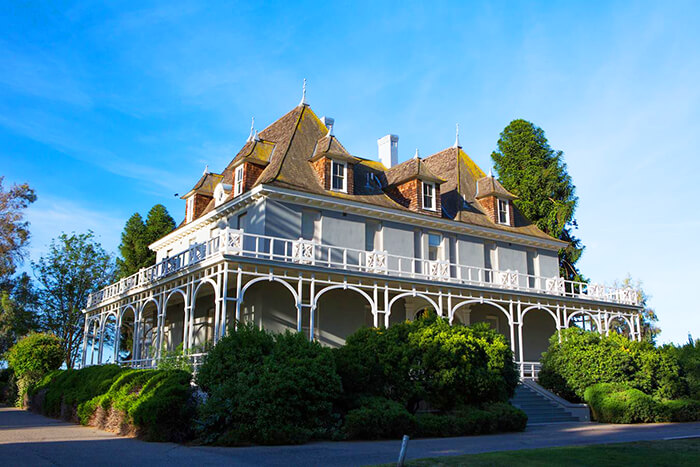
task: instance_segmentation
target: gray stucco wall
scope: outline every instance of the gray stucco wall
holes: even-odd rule
[[[282,203],[267,199],[265,203],[266,220],[265,225],[265,235],[289,239],[298,239],[301,235],[301,216],[302,208],[298,206]]]
[[[319,300],[316,312],[315,333],[321,343],[328,346],[335,347],[343,345],[348,336],[364,326],[373,326],[373,316],[368,301],[356,291],[336,289],[325,293]]]
[[[557,252],[550,251],[544,250],[538,250],[538,256],[540,272],[540,275],[544,277],[559,277],[559,263],[558,256]]]

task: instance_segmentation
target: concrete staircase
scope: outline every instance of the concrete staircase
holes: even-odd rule
[[[520,384],[516,389],[514,397],[511,400],[512,405],[521,409],[528,415],[528,424],[558,423],[567,422],[576,422],[580,419],[575,417],[552,399],[548,398],[524,384]]]

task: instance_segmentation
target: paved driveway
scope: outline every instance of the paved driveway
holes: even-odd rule
[[[360,465],[396,462],[401,441],[357,442],[331,442],[313,443],[301,446],[228,448],[182,446],[170,443],[148,443],[118,436],[92,428],[74,425],[16,409],[0,407],[0,466],[67,465],[165,465],[169,466],[220,465]],[[505,450],[660,439],[676,437],[700,436],[700,423],[631,425],[608,425],[591,423],[535,425],[520,433],[454,438],[410,440],[407,458],[430,457]]]

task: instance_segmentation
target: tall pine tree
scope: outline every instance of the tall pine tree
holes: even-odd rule
[[[134,274],[142,268],[155,264],[156,254],[148,248],[150,244],[174,230],[175,222],[163,205],[157,204],[151,208],[145,222],[139,213],[133,214],[127,222],[123,231],[119,248],[121,258],[117,258],[118,277],[122,278]]]
[[[584,248],[580,240],[573,235],[572,230],[577,227],[574,215],[578,200],[573,183],[563,160],[563,152],[551,148],[542,129],[525,120],[518,119],[511,122],[503,131],[498,142],[498,150],[493,152],[491,156],[501,184],[519,198],[513,202],[524,215],[541,229],[554,237],[569,242],[569,246],[559,251],[560,271],[563,277],[573,280],[584,280],[576,266]]]

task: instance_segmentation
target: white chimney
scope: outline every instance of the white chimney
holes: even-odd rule
[[[398,164],[398,136],[389,134],[377,140],[378,146],[378,151],[379,159],[386,168],[390,168]]]

